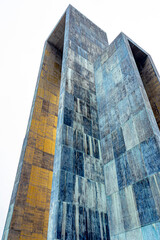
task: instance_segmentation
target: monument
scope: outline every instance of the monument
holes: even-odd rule
[[[23,145],[11,200],[2,239],[26,239],[49,239],[81,239],[139,240],[160,239],[160,174],[160,134],[159,130],[160,124],[160,87],[159,76],[150,55],[124,34],[120,33],[116,39],[109,45],[107,39],[106,33],[70,5],[45,43],[44,49],[26,134]]]

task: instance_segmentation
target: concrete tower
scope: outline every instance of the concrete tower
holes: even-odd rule
[[[106,33],[99,28],[70,5],[45,43],[43,54],[28,125],[16,177],[4,231],[2,239],[24,239],[46,239],[51,240],[66,239],[88,239],[98,240],[102,239],[121,240],[147,240],[160,239],[160,178],[159,174],[160,168],[160,97],[159,93],[160,87],[159,76],[150,56],[130,39],[122,33],[108,46]]]

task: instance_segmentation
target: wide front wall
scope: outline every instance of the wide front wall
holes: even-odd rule
[[[40,72],[36,88],[28,126],[26,135],[23,146],[15,183],[12,195],[4,232],[2,239],[10,239],[14,240],[21,239],[36,239],[38,240],[47,238],[48,223],[50,203],[53,169],[54,154],[55,150],[56,132],[58,113],[59,97],[61,73],[61,53],[47,42],[45,45]]]
[[[70,6],[67,10],[66,14],[65,33],[63,52],[62,72],[61,81],[59,109],[54,166],[50,212],[48,234],[48,239],[108,239],[109,231],[106,210],[106,203],[104,179],[103,169],[103,165],[100,148],[100,139],[98,121],[96,95],[94,79],[94,71],[93,62],[96,56],[102,53],[102,51],[107,45],[107,41],[106,34],[97,27],[77,11]]]
[[[127,38],[121,33],[96,62],[95,67],[95,80],[97,96],[102,156],[104,163],[104,169],[106,192],[107,206],[110,234],[112,240],[132,240],[136,239],[140,240],[155,239],[160,239],[160,223],[158,222],[160,218],[160,205],[159,201],[160,197],[160,177],[159,173],[160,169],[160,157],[159,130],[150,104],[132,53]]]

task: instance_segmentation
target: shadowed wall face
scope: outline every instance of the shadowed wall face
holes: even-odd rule
[[[17,194],[15,201],[8,239],[46,239],[47,235],[51,190],[52,182],[53,166],[55,147],[58,111],[61,71],[61,58],[62,53],[50,44],[47,43],[45,50],[44,57],[39,82],[36,88],[37,90],[33,104],[33,112],[27,142],[24,151],[25,151],[23,164]]]
[[[135,61],[144,85],[145,89],[151,105],[153,112],[159,128],[160,130],[160,83],[157,76],[151,61],[148,55],[143,52],[137,47],[133,44],[134,43],[129,42]]]

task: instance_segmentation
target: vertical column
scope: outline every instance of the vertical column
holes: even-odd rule
[[[56,130],[58,114],[59,95],[61,71],[61,53],[50,44],[46,43],[42,59],[42,63],[40,68],[40,72],[37,83],[32,107],[26,135],[23,146],[15,183],[12,195],[4,232],[3,239],[46,239],[47,235],[49,211],[53,168],[54,155],[56,135]]]
[[[107,45],[107,41],[105,33],[97,27],[70,5],[66,13],[65,37],[64,42],[60,99],[56,146],[56,156],[54,164],[53,180],[50,212],[48,234],[48,239],[80,239],[84,237],[91,239],[108,239],[108,226],[106,210],[106,204],[104,180],[103,167],[100,148],[100,141],[97,110],[96,94],[95,90],[93,61],[96,56],[102,53],[102,51]]]

